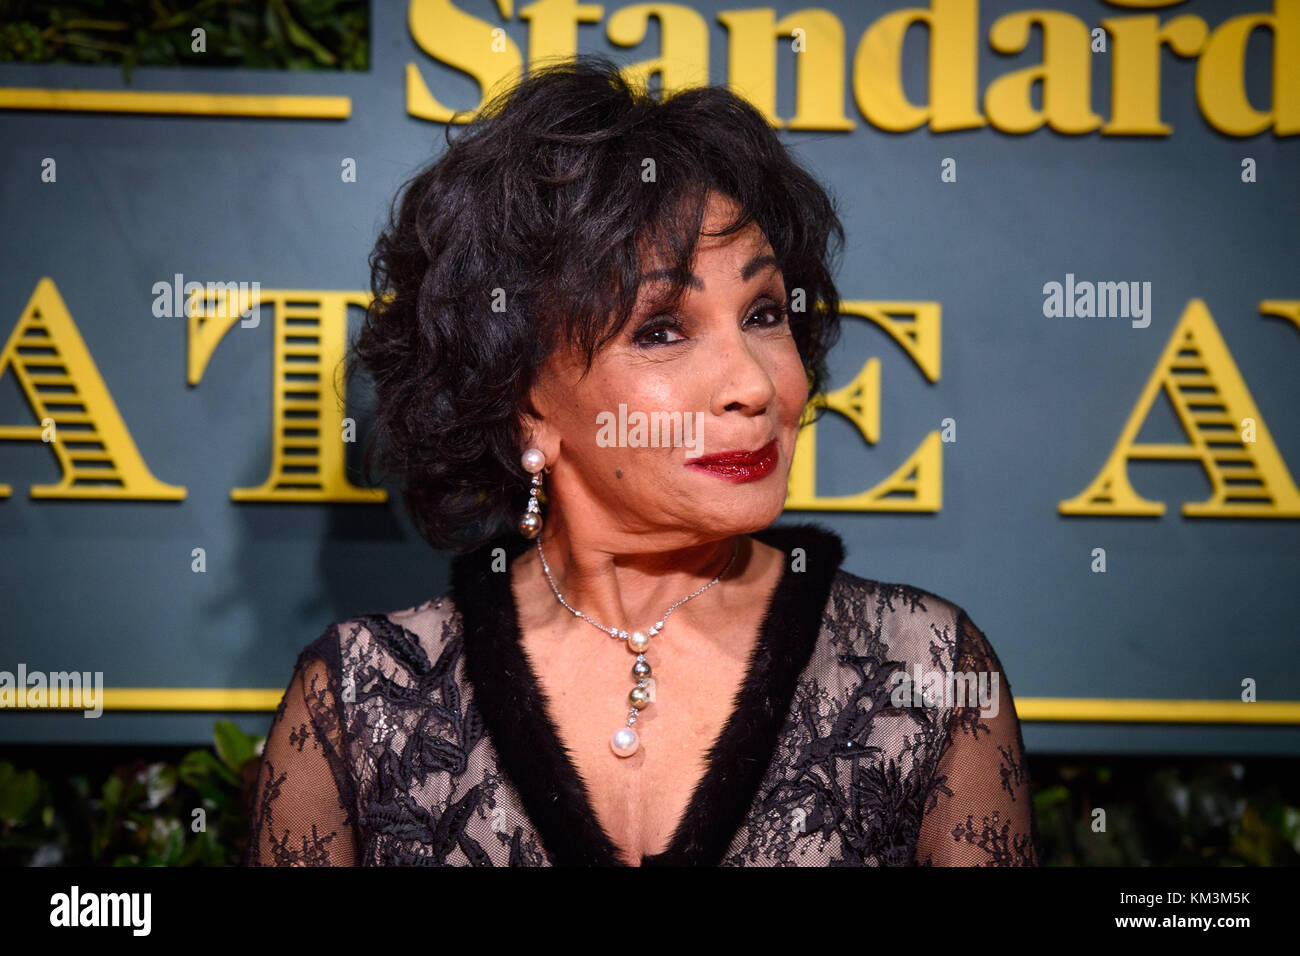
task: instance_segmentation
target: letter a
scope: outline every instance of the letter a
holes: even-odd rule
[[[1163,515],[1165,504],[1141,498],[1131,486],[1127,472],[1129,458],[1200,461],[1214,489],[1207,501],[1182,504],[1182,514],[1191,517],[1241,517],[1300,518],[1300,494],[1203,300],[1192,299],[1183,314],[1100,474],[1083,493],[1058,505],[1059,513],[1073,515]],[[1136,438],[1162,387],[1169,398],[1189,442],[1184,444],[1136,444]],[[1256,441],[1248,445],[1240,439],[1239,424],[1248,417],[1257,423]]]
[[[0,425],[0,439],[42,441],[45,421],[53,422],[53,439],[48,442],[61,465],[62,479],[55,485],[33,485],[29,491],[33,499],[88,499],[183,500],[187,489],[158,481],[148,469],[52,278],[42,277],[0,355],[0,378],[12,370],[37,420],[37,425]],[[9,486],[0,484],[0,499],[12,494]]]

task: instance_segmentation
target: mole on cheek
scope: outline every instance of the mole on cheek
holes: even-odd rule
[[[621,469],[616,469],[616,476],[621,479],[623,476]]]

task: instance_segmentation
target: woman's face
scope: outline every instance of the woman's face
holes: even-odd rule
[[[583,364],[575,348],[556,356],[533,390],[528,428],[554,470],[546,477],[547,495],[571,533],[580,529],[603,538],[648,535],[655,539],[619,542],[628,551],[687,545],[709,538],[761,529],[776,519],[783,509],[800,416],[808,398],[807,378],[785,313],[786,291],[767,239],[755,224],[724,238],[706,235],[725,224],[732,201],[711,193],[692,271],[694,278],[676,312],[654,310],[652,299],[665,290],[662,281],[643,281],[636,312],[621,333],[598,352],[590,372],[581,379]],[[773,448],[756,467],[704,469],[692,463],[724,452],[756,452],[773,442]]]

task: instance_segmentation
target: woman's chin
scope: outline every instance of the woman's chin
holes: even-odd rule
[[[717,507],[702,517],[701,523],[723,533],[746,534],[766,528],[779,518],[783,511],[786,498],[785,490],[783,486],[780,492],[749,496],[735,495],[725,505],[720,501]]]

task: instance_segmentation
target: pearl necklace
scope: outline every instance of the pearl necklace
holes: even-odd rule
[[[628,649],[637,656],[631,671],[636,684],[627,698],[630,704],[627,725],[616,730],[610,741],[612,750],[618,757],[630,757],[639,748],[639,737],[633,728],[639,712],[650,703],[650,692],[645,688],[652,671],[645,657],[650,637],[657,635],[663,628],[670,614],[677,608],[717,583],[730,567],[738,552],[739,538],[734,541],[732,553],[722,571],[706,585],[670,606],[656,623],[645,632],[637,631],[632,632],[599,624],[567,603],[556,586],[547,564],[539,537],[537,541],[537,549],[545,575],[560,603],[575,615],[615,638],[625,641]]]

